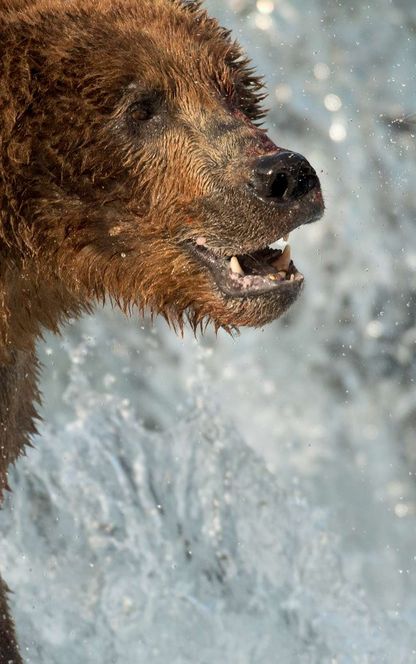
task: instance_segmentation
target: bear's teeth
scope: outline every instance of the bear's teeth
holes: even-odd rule
[[[287,272],[291,261],[291,249],[289,243],[285,248],[282,253],[272,264],[274,268],[278,271]]]
[[[233,256],[230,261],[230,267],[232,272],[239,275],[244,276],[244,272],[236,256]]]
[[[283,240],[286,242],[288,242],[289,238],[289,234],[287,234],[283,236]]]

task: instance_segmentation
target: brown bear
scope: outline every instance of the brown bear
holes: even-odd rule
[[[299,154],[275,146],[261,127],[263,85],[233,38],[195,2],[177,0],[0,0],[0,466],[0,496],[7,487],[7,468],[21,454],[35,430],[37,392],[35,342],[44,327],[55,331],[66,319],[90,310],[95,302],[110,299],[128,313],[134,308],[162,314],[175,329],[188,321],[194,329],[211,321],[215,327],[261,326],[279,317],[296,299],[304,281],[290,257],[290,251],[268,247],[296,227],[318,219],[324,210],[319,180],[312,166]],[[0,664],[21,662],[7,606],[5,585],[0,582]]]

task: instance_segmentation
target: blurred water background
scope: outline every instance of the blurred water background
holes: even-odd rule
[[[305,154],[319,171],[328,207],[324,221],[291,234],[296,263],[308,278],[304,296],[286,317],[261,331],[243,330],[237,339],[211,332],[196,341],[189,331],[179,339],[160,321],[127,320],[109,308],[65,328],[62,339],[48,336],[39,348],[43,363],[44,422],[37,445],[12,473],[13,496],[0,518],[5,543],[0,552],[0,566],[15,595],[12,607],[29,664],[218,664],[402,664],[416,661],[416,456],[415,433],[416,145],[411,115],[416,112],[416,6],[413,0],[340,0],[207,0],[206,7],[235,32],[265,76],[270,93],[267,125],[275,142]]]

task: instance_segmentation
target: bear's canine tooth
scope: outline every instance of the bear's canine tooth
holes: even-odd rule
[[[275,269],[279,271],[287,272],[291,261],[291,249],[289,243],[285,248],[282,253],[272,264]]]
[[[289,239],[289,235],[290,235],[289,233],[283,236],[283,239],[286,243]]]
[[[232,272],[239,275],[244,276],[244,272],[236,256],[233,256],[230,261],[230,267]]]

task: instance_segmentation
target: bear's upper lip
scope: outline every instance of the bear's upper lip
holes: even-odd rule
[[[247,254],[237,254],[225,256],[216,250],[210,248],[204,237],[199,237],[194,241],[188,241],[188,247],[192,255],[207,267],[213,276],[217,285],[224,294],[235,297],[255,296],[270,293],[283,288],[298,288],[304,280],[303,275],[296,268],[291,257],[290,245],[288,244],[281,248],[264,247]]]

